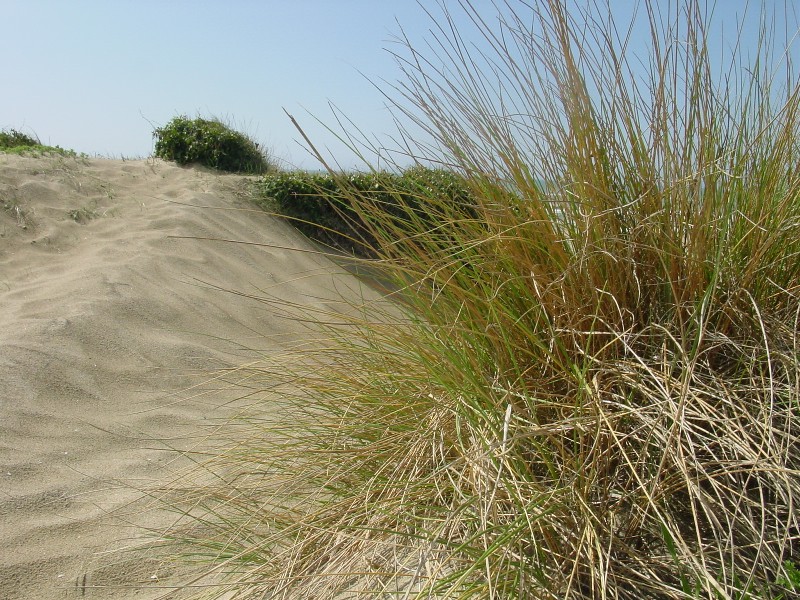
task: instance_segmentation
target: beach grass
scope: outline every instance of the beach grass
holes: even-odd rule
[[[707,14],[700,0],[640,5],[650,32],[650,53],[641,64],[626,53],[627,24],[615,24],[601,2],[570,13],[559,0],[504,6],[490,18],[466,0],[459,5],[483,37],[480,46],[470,46],[446,8],[432,16],[436,42],[423,51],[406,39],[397,55],[406,79],[393,91],[394,110],[410,122],[405,152],[424,164],[437,164],[462,175],[476,203],[468,207],[421,189],[412,210],[390,213],[332,169],[351,207],[368,227],[378,258],[362,261],[389,283],[389,301],[352,300],[348,310],[309,309],[275,301],[275,309],[308,322],[320,342],[221,374],[251,400],[252,411],[222,430],[220,449],[166,491],[166,500],[181,516],[161,540],[206,568],[203,593],[236,598],[374,598],[731,599],[792,597],[800,563],[800,373],[798,341],[800,274],[800,85],[767,26],[755,57],[733,49],[722,71],[711,67]]]

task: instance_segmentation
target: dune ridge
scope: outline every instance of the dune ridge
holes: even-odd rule
[[[276,314],[267,304],[221,291],[230,289],[257,295],[265,292],[290,302],[321,305],[341,292],[348,276],[321,255],[284,249],[310,247],[288,224],[252,208],[243,196],[245,178],[151,160],[122,160],[0,155],[0,381],[4,382],[0,398],[0,597],[26,599],[65,598],[154,598],[164,594],[180,575],[154,557],[153,562],[103,554],[135,542],[139,530],[123,526],[125,519],[145,519],[150,526],[167,516],[139,515],[133,504],[136,486],[144,487],[181,465],[179,454],[165,449],[202,446],[202,427],[235,411],[235,391],[216,390],[213,394],[188,392],[213,370],[286,348],[307,334],[301,326]],[[219,240],[250,241],[274,246],[236,244]]]

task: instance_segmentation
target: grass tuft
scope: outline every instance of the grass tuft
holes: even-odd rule
[[[387,213],[381,204],[331,172],[378,247],[379,259],[364,262],[393,284],[395,303],[354,302],[349,312],[305,311],[302,318],[316,320],[322,344],[226,374],[254,401],[254,412],[226,430],[230,440],[192,477],[171,487],[169,500],[183,517],[164,537],[227,583],[213,590],[243,598],[535,598],[582,599],[789,598],[800,566],[800,367],[798,360],[800,213],[800,88],[786,53],[783,71],[767,64],[773,39],[765,28],[755,60],[746,62],[734,52],[721,80],[713,75],[704,2],[685,0],[660,13],[656,1],[642,4],[651,34],[644,76],[626,51],[628,28],[616,25],[600,2],[575,13],[558,0],[503,6],[491,20],[466,0],[460,8],[483,37],[479,47],[467,44],[445,4],[434,22],[436,41],[424,54],[406,40],[395,108],[421,136],[409,153],[445,165],[464,179],[476,203],[467,207],[420,188],[427,212]]]

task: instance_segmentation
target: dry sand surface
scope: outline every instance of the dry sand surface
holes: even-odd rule
[[[208,369],[243,362],[253,356],[248,347],[273,353],[304,334],[300,326],[277,316],[269,305],[220,291],[217,287],[248,292],[265,291],[295,303],[321,304],[354,283],[323,256],[277,248],[200,239],[243,240],[293,248],[309,247],[301,236],[283,222],[251,208],[242,194],[245,179],[157,161],[22,157],[0,154],[0,511],[0,599],[101,598],[160,598],[181,575],[156,557],[146,560],[105,553],[136,543],[140,530],[123,525],[126,518],[158,526],[165,515],[138,511],[136,486],[144,487],[181,467],[183,458],[165,447],[184,449],[202,444],[202,425],[226,416],[231,391],[199,396],[184,391],[204,377]]]

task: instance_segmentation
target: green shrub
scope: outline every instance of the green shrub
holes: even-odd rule
[[[40,141],[33,137],[13,129],[0,131],[0,149],[5,149],[25,147],[32,147],[40,145]]]
[[[293,225],[309,237],[332,247],[348,250],[352,250],[359,245],[357,227],[352,221],[348,222],[343,213],[353,213],[336,201],[338,186],[332,177],[327,174],[296,171],[269,174],[259,182],[256,202],[266,209],[277,212],[291,219]]]
[[[77,158],[78,154],[73,150],[65,149],[57,145],[55,146],[43,145],[37,137],[28,135],[13,129],[0,131],[0,152],[12,154],[31,156],[56,155],[64,157]],[[79,157],[87,157],[83,153]]]
[[[176,162],[181,165],[194,163],[229,172],[254,173],[265,173],[273,167],[259,145],[247,136],[234,130],[220,120],[199,118],[191,119],[185,116],[180,116],[173,119],[166,126],[155,129],[153,135],[156,139],[154,153],[156,157]]]
[[[415,166],[400,173],[377,172],[341,174],[325,173],[291,172],[276,173],[265,176],[258,185],[259,196],[258,203],[291,219],[294,225],[309,237],[330,246],[365,256],[374,256],[377,240],[365,222],[363,216],[349,201],[351,193],[370,200],[374,209],[392,217],[394,225],[409,232],[423,228],[432,229],[446,216],[442,211],[441,199],[447,199],[446,205],[455,210],[474,211],[476,201],[464,177],[450,171]]]

